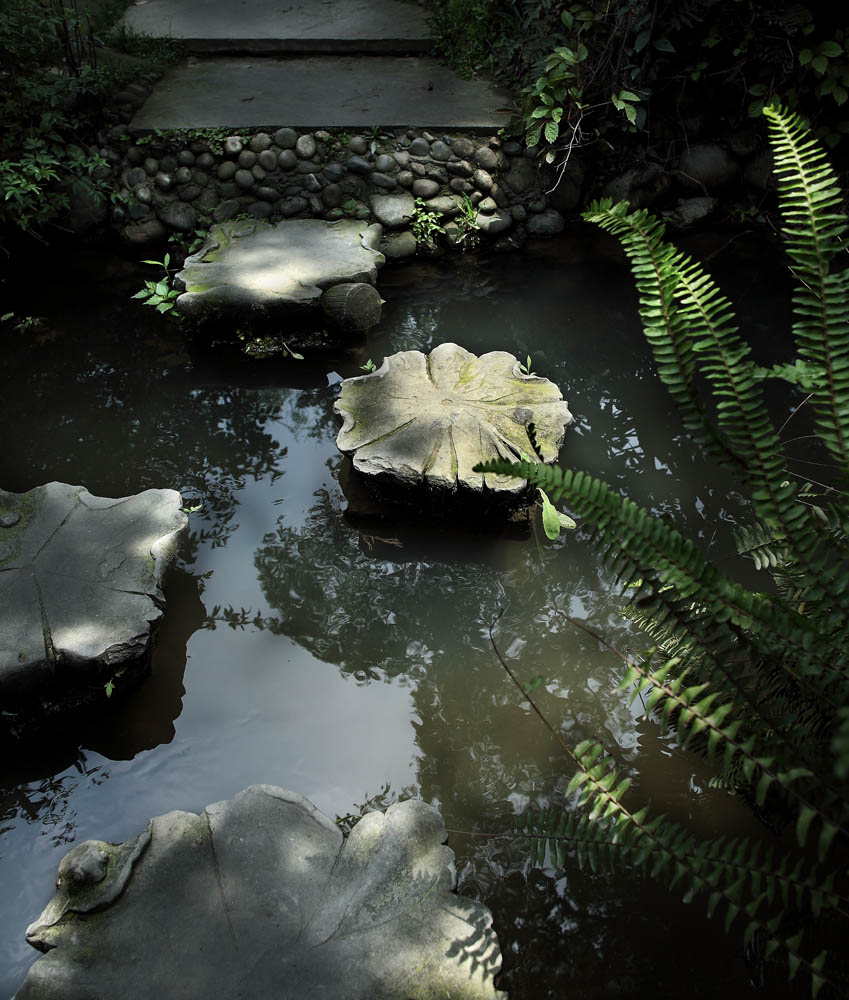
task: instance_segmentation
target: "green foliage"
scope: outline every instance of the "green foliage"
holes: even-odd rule
[[[422,198],[416,198],[414,212],[410,225],[411,231],[418,245],[433,245],[436,236],[446,232],[440,221],[441,215],[437,212],[428,210]]]
[[[134,299],[140,299],[143,304],[155,308],[157,312],[170,315],[179,319],[175,303],[182,291],[173,286],[173,280],[169,269],[170,261],[170,254],[166,254],[162,261],[149,260],[141,261],[143,263],[162,268],[164,275],[157,280],[146,280],[143,289],[131,296]]]
[[[369,374],[375,371],[377,367],[370,357],[360,368],[365,373]]]
[[[477,210],[467,194],[462,194],[460,205],[460,212],[452,220],[457,229],[455,243],[460,245],[466,242],[472,243],[479,228],[477,220]]]
[[[543,528],[546,535],[552,541],[558,538],[562,529],[574,530],[577,526],[575,521],[567,515],[558,511],[553,504],[544,490],[539,489]]]
[[[67,210],[74,190],[84,190],[90,198],[110,200],[112,195],[104,180],[109,166],[92,146],[104,98],[119,84],[121,77],[117,70],[96,66],[97,40],[92,22],[77,10],[76,0],[7,0],[0,8],[0,136],[0,225],[12,225],[35,234]]]
[[[759,370],[738,332],[730,304],[700,265],[665,241],[662,223],[646,214],[606,200],[590,206],[584,217],[619,237],[635,274],[641,319],[660,375],[678,405],[688,432],[719,460],[731,466],[750,493],[755,521],[737,532],[738,550],[771,576],[763,591],[749,590],[709,561],[700,548],[676,530],[590,475],[528,461],[487,463],[480,471],[517,475],[578,510],[629,593],[629,615],[655,642],[642,658],[620,655],[626,669],[619,689],[641,699],[649,718],[674,730],[680,742],[716,762],[720,786],[741,793],[780,835],[766,848],[762,838],[701,840],[683,827],[630,802],[628,783],[602,745],[594,739],[566,749],[577,767],[568,789],[586,813],[529,813],[522,828],[532,837],[532,857],[562,863],[566,849],[594,868],[628,864],[681,889],[686,899],[704,898],[709,914],[723,911],[727,926],[739,921],[747,942],[756,934],[766,942],[766,958],[783,951],[791,979],[801,967],[808,973],[812,995],[835,980],[834,961],[822,944],[845,936],[849,818],[849,632],[849,499],[843,490],[849,467],[849,271],[836,267],[845,248],[847,226],[833,172],[798,118],[784,109],[765,109],[780,183],[780,204],[795,283],[793,331],[798,354],[792,373]],[[774,374],[807,384],[817,437],[836,470],[836,485],[795,484],[763,398],[763,381]]]

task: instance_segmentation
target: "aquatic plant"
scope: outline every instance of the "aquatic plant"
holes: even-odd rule
[[[488,462],[480,470],[520,476],[579,511],[629,594],[629,613],[654,641],[642,657],[619,654],[625,667],[620,689],[644,700],[647,715],[677,732],[678,740],[716,762],[720,785],[745,797],[774,833],[770,838],[703,839],[631,799],[629,784],[601,742],[591,738],[572,748],[555,732],[577,769],[567,789],[586,811],[528,813],[523,822],[536,861],[546,854],[561,864],[567,849],[593,868],[624,863],[681,888],[686,900],[703,897],[709,914],[724,910],[727,926],[741,921],[747,946],[760,948],[762,962],[783,951],[791,979],[801,967],[808,972],[813,996],[827,983],[839,991],[839,958],[827,945],[846,936],[849,818],[849,503],[844,488],[849,470],[849,270],[837,268],[849,228],[833,170],[801,120],[786,110],[766,108],[793,285],[795,364],[758,369],[737,329],[731,305],[702,267],[664,240],[664,225],[647,213],[605,200],[592,204],[583,217],[617,236],[628,256],[639,292],[641,318],[661,378],[669,389],[694,440],[733,469],[750,493],[755,522],[738,533],[738,550],[772,575],[762,592],[749,589],[712,564],[692,540],[589,474],[531,462]],[[809,386],[814,431],[823,453],[835,467],[835,485],[805,483],[788,470],[782,440],[764,405],[763,382],[774,376]]]

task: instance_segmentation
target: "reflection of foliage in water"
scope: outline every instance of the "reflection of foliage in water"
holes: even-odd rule
[[[99,765],[88,767],[81,753],[73,763],[74,771],[62,773],[16,784],[4,782],[5,787],[0,787],[0,835],[13,829],[19,819],[23,819],[27,824],[41,827],[41,834],[49,837],[54,846],[73,843],[77,836],[77,816],[70,800],[77,793],[81,780],[87,779],[94,785],[100,785],[109,778],[109,772]]]

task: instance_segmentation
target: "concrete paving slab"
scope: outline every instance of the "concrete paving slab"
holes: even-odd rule
[[[138,0],[129,6],[122,23],[133,31],[184,40],[189,50],[204,52],[363,52],[405,53],[426,51],[433,45],[425,8],[412,0],[226,0]]]
[[[130,123],[131,131],[213,127],[240,128],[289,126],[303,129],[326,128],[422,128],[487,132],[499,129],[509,119],[509,93],[480,80],[462,80],[437,61],[428,57],[344,56],[313,58],[220,58],[187,61],[166,73]]]

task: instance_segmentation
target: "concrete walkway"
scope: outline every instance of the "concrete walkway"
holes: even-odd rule
[[[123,19],[124,25],[137,32],[183,40],[190,52],[247,53],[290,53],[344,52],[405,54],[426,51],[433,46],[425,8],[413,0],[199,0],[138,0],[130,5]]]
[[[378,128],[417,127],[443,130],[496,131],[508,118],[509,94],[481,80],[462,80],[435,59],[423,55],[431,46],[426,7],[409,0],[137,0],[129,6],[122,23],[136,32],[179,38],[197,55],[168,71],[129,125],[134,130],[223,127],[232,128],[287,126],[302,128]]]

